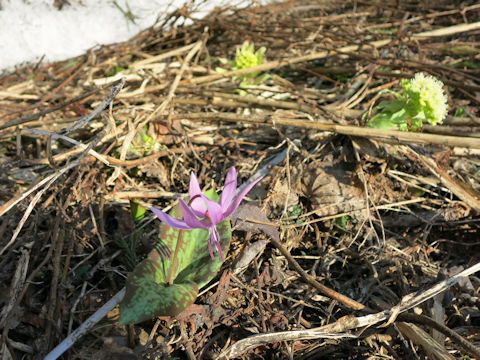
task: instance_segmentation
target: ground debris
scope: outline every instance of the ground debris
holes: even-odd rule
[[[193,19],[193,25],[170,27],[189,17],[187,6],[172,14],[163,23],[123,43],[95,49],[82,56],[61,62],[22,67],[0,79],[0,324],[3,330],[0,349],[14,358],[40,359],[122,288],[132,267],[147,255],[158,240],[158,221],[147,211],[145,219],[134,222],[128,204],[132,198],[145,207],[169,208],[188,190],[190,172],[194,170],[205,189],[223,179],[230,166],[236,166],[240,184],[261,171],[264,177],[234,218],[235,232],[228,257],[214,280],[202,290],[195,303],[175,319],[157,319],[130,326],[118,326],[118,310],[113,312],[71,348],[64,358],[218,358],[311,359],[406,358],[479,356],[461,340],[478,347],[480,330],[480,279],[473,274],[406,309],[400,307],[480,261],[479,222],[480,186],[478,133],[480,94],[478,56],[480,7],[472,0],[453,5],[449,1],[426,2],[307,2],[295,0],[239,9],[217,8],[204,19]],[[437,77],[448,87],[449,115],[442,126],[425,125],[420,133],[382,133],[366,127],[362,115],[388,96],[378,92],[398,89],[399,80],[411,77],[421,71]],[[247,69],[215,71],[224,64],[219,58],[235,59],[236,51],[247,40],[266,49],[266,61],[254,70],[267,75],[261,82],[242,86]],[[384,320],[361,323],[369,316]],[[462,336],[460,340],[448,333],[450,329]]]

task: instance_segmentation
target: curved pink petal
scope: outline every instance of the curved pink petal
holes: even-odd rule
[[[231,167],[227,174],[225,181],[224,188],[220,196],[219,203],[223,211],[227,210],[235,194],[236,189],[237,185],[237,178],[236,169],[233,167]]]
[[[189,229],[198,228],[202,228],[207,229],[211,227],[211,223],[209,219],[199,220],[197,218],[195,214],[192,210],[185,202],[183,199],[179,199],[179,204],[185,223],[191,228]]]
[[[164,223],[169,226],[177,229],[190,230],[193,228],[184,221],[179,219],[174,218],[171,216],[151,206],[150,210]]]
[[[190,175],[189,194],[189,204],[196,216],[201,217],[205,217],[205,213],[207,209],[205,204],[203,201],[199,201],[199,198],[202,193],[201,189],[199,185],[198,180],[193,170]]]
[[[225,219],[221,206],[216,202],[210,199],[206,196],[202,194],[202,197],[206,204],[208,209],[208,216],[210,220],[212,225],[215,225],[221,221]]]
[[[189,206],[196,216],[201,218],[205,218],[206,214],[207,208],[206,204],[201,195],[197,195],[199,196],[196,196],[192,199],[190,199]]]
[[[233,200],[233,201],[228,208],[224,213],[224,218],[229,218],[238,207],[243,199],[246,195],[259,181],[263,179],[263,175],[245,186],[240,192]]]
[[[201,194],[201,189],[199,185],[198,180],[194,172],[192,171],[190,175],[189,194],[190,201],[193,197],[194,197]]]

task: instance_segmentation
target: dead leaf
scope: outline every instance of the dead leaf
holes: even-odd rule
[[[353,168],[352,164],[342,161],[333,162],[326,159],[323,161],[315,161],[310,163],[296,173],[296,177],[300,181],[296,181],[297,191],[309,200],[319,216],[327,216],[350,211],[360,209],[365,207],[365,198],[362,191],[354,182]]]
[[[255,233],[263,233],[277,240],[280,240],[280,235],[276,227],[270,225],[262,224],[263,223],[271,223],[270,221],[263,212],[258,206],[252,204],[244,203],[237,209],[231,217],[232,224],[239,230],[248,231]],[[258,223],[247,221],[247,219],[258,221]]]
[[[105,338],[103,348],[92,355],[92,360],[138,360],[139,358],[132,349],[117,344],[114,339],[110,338]]]
[[[163,165],[161,161],[156,161],[154,162],[149,162],[145,164],[139,166],[139,169],[143,172],[149,177],[156,178],[160,184],[164,188],[170,188],[171,184],[169,179],[170,177],[168,169]]]
[[[174,120],[170,123],[156,123],[154,132],[156,136],[156,141],[160,143],[165,145],[176,144],[183,142],[182,141],[183,132],[181,122],[178,120]]]
[[[284,207],[288,211],[292,210],[298,203],[299,199],[297,194],[292,187],[289,186],[285,178],[278,178],[275,182],[271,192],[270,198],[272,199],[272,205],[276,208],[281,208],[283,211]]]

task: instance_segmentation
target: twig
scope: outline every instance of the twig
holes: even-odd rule
[[[319,112],[319,109],[312,106],[306,104],[289,101],[285,101],[270,99],[266,99],[258,97],[252,96],[242,96],[235,94],[223,93],[208,91],[202,92],[213,99],[211,101],[214,105],[218,100],[214,99],[217,97],[235,100],[231,102],[234,103],[254,104],[267,107],[289,109],[301,111],[313,114]],[[221,105],[229,104],[227,101],[223,101]]]
[[[452,341],[452,345],[459,350],[467,353],[475,358],[480,359],[480,350],[461,336],[444,325],[426,316],[412,313],[405,314],[400,314],[397,318],[398,321],[409,322],[420,324],[431,327],[449,337]]]
[[[350,308],[356,310],[367,310],[364,305],[350,298],[331,289],[320,283],[312,276],[305,271],[292,256],[284,246],[278,241],[276,239],[270,238],[270,241],[285,257],[293,268],[297,271],[306,282],[315,288],[323,294],[331,298],[336,300]]]
[[[90,121],[98,115],[112,102],[114,98],[122,88],[126,81],[122,78],[118,83],[113,86],[109,94],[92,112],[85,116],[81,118],[75,123],[69,127],[66,128],[60,131],[60,135],[66,135],[71,132],[75,131],[76,129],[80,128]]]
[[[46,356],[43,360],[55,360],[59,357],[66,351],[81,337],[86,333],[115,307],[123,298],[125,294],[125,288],[123,288],[116,294],[106,303],[85,321],[75,330],[48,354]]]
[[[422,329],[416,325],[402,322],[397,322],[396,325],[402,334],[413,342],[421,346],[425,350],[428,359],[441,360],[456,360],[452,355],[448,353],[444,346],[440,344]]]
[[[180,84],[196,84],[208,82],[224,78],[243,75],[259,71],[265,71],[302,62],[305,62],[319,59],[339,53],[346,53],[355,52],[366,46],[377,48],[383,47],[392,41],[392,39],[387,39],[370,42],[365,45],[352,45],[343,47],[339,49],[328,51],[324,51],[302,56],[290,58],[290,59],[268,62],[257,66],[210,75],[199,77],[189,80],[185,80]],[[415,34],[411,35],[411,39],[416,40],[423,40],[432,37],[436,37],[445,36],[477,29],[480,27],[480,22],[458,25]]]
[[[123,199],[129,200],[130,199],[156,198],[173,199],[177,199],[185,195],[184,194],[172,192],[151,190],[145,190],[141,191],[137,190],[132,190],[130,191],[118,191],[111,194],[106,194],[104,199],[109,201]]]
[[[80,147],[79,147],[51,156],[55,163],[61,162],[66,160],[73,156],[78,154],[85,150]],[[111,131],[100,138],[101,133],[97,134],[95,142],[95,146],[99,145],[104,144],[109,141],[116,137],[115,131]],[[25,165],[33,166],[34,165],[49,164],[48,159],[44,158],[39,159],[24,160]],[[115,165],[126,166],[130,166],[123,163],[118,159],[114,157],[107,155],[102,155],[111,163]],[[122,129],[127,123],[123,123],[117,127],[117,130]],[[130,160],[126,160],[127,163]],[[133,161],[140,160],[138,159]]]
[[[217,357],[218,360],[228,359],[237,357],[249,350],[262,345],[275,342],[290,341],[296,341],[314,339],[329,339],[356,338],[356,335],[347,333],[341,334],[333,332],[329,332],[313,329],[308,330],[286,331],[255,335],[237,342],[228,348]]]
[[[48,177],[47,176],[48,181],[46,182],[45,186],[36,193],[34,197],[25,211],[12,236],[8,243],[0,250],[0,256],[14,243],[24,225],[30,214],[33,210],[36,204],[39,200],[45,191],[63,174],[68,170],[72,168],[78,164],[78,162],[70,164],[62,169],[62,170],[55,173]],[[13,203],[5,210],[3,211],[2,215],[22,199],[22,197]],[[36,185],[33,189],[40,187],[39,184],[44,184],[42,182]]]
[[[82,143],[76,140],[66,136],[48,131],[38,129],[22,128],[21,131],[24,131],[39,135],[45,135],[49,136],[49,144],[50,140],[61,139],[75,145],[80,147],[82,150],[86,150],[89,154],[96,158],[103,163],[108,166],[112,166],[108,159],[94,150],[89,148],[89,146]]]
[[[56,105],[44,110],[38,112],[10,122],[4,124],[0,124],[0,130],[19,125],[29,122],[33,121],[45,115],[63,108],[71,104],[86,98],[100,91],[102,89],[96,89],[75,97],[63,103]]]
[[[272,126],[277,125],[295,127],[315,130],[320,131],[327,131],[345,135],[371,138],[383,141],[398,143],[404,142],[426,144],[435,144],[447,146],[453,146],[480,149],[480,138],[468,137],[447,136],[423,133],[408,132],[353,126],[322,123],[302,120],[283,118],[274,114],[262,115],[240,115],[232,113],[197,113],[175,114],[171,116],[171,119],[185,119],[201,121],[221,121],[238,123],[239,122],[252,123],[265,126]]]
[[[416,149],[412,146],[408,146],[408,152],[412,154],[420,160],[429,171],[441,181],[443,185],[449,189],[454,194],[472,208],[479,212],[480,212],[480,192],[467,184],[456,180],[440,167],[436,163],[431,157],[420,153],[420,149]]]
[[[480,22],[476,22],[474,23],[464,24],[460,24],[424,32],[412,35],[411,37],[412,39],[421,40],[433,37],[437,37],[448,36],[455,34],[479,29],[480,27]]]

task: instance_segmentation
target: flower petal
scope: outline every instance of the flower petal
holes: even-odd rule
[[[211,226],[210,219],[198,220],[195,214],[192,210],[185,202],[183,199],[179,199],[179,204],[185,223],[191,228],[189,229],[198,228],[203,228],[207,229]]]
[[[198,180],[194,172],[192,171],[190,175],[189,194],[190,201],[193,197],[194,197],[201,194],[201,189],[199,185]]]
[[[151,206],[150,210],[164,223],[169,226],[177,229],[190,230],[193,228],[184,221],[179,219],[174,218],[166,213]]]
[[[263,179],[263,175],[245,186],[233,200],[233,201],[228,208],[223,214],[224,218],[229,218],[238,207],[243,199],[246,195],[259,181]]]
[[[190,200],[189,205],[190,208],[196,216],[201,218],[205,218],[206,216],[207,207],[205,202],[201,196],[202,195],[199,195]]]
[[[231,167],[227,174],[225,181],[224,188],[220,196],[219,203],[222,209],[222,211],[226,211],[232,200],[235,194],[237,183],[237,178],[236,169],[233,167]]]
[[[210,199],[206,196],[202,194],[202,198],[205,202],[207,206],[208,210],[208,216],[210,220],[212,225],[216,225],[217,224],[221,221],[225,219],[221,206],[216,202]]]
[[[195,215],[202,218],[205,217],[205,213],[207,209],[205,202],[201,201],[199,197],[202,193],[201,189],[199,185],[198,180],[193,170],[190,175],[189,194],[189,204]]]

